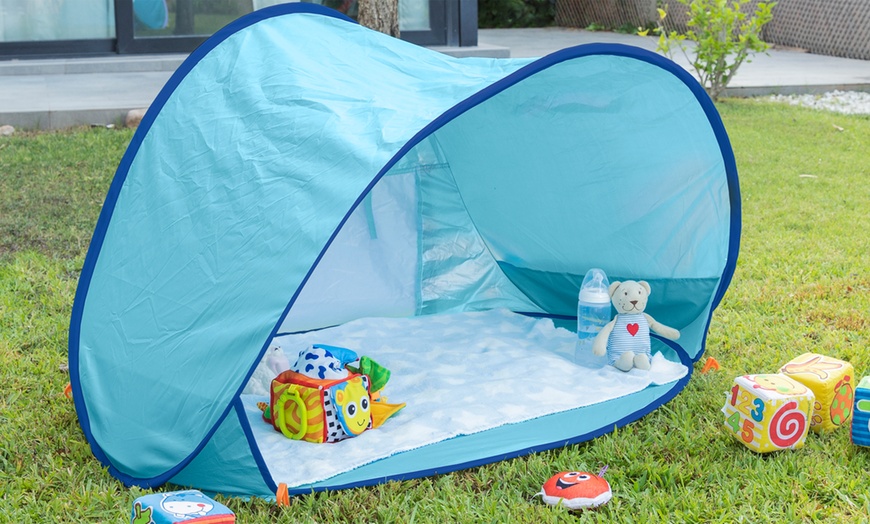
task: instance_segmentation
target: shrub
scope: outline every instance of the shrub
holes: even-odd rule
[[[772,10],[776,2],[758,2],[754,14],[748,15],[743,9],[751,0],[677,0],[689,8],[687,25],[688,29],[683,35],[675,31],[666,32],[662,23],[667,15],[667,7],[658,10],[660,19],[656,31],[659,35],[658,49],[672,58],[675,47],[680,49],[688,59],[711,98],[716,101],[744,61],[749,61],[750,52],[765,52],[770,46],[761,39],[761,30],[772,18]],[[696,43],[689,54],[686,40]]]

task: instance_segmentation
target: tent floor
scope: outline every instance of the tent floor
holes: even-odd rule
[[[318,331],[275,338],[292,363],[300,351],[315,343],[346,347],[370,357],[391,370],[391,379],[382,392],[393,403],[408,403],[405,408],[381,427],[335,444],[316,444],[288,439],[264,422],[256,403],[267,399],[264,395],[246,394],[242,398],[257,447],[275,483],[285,483],[292,488],[315,487],[324,482],[331,487],[365,482],[366,478],[392,477],[445,466],[488,462],[487,458],[518,454],[520,450],[568,440],[612,426],[616,421],[641,411],[668,394],[689,371],[683,364],[666,359],[663,352],[655,352],[651,371],[622,372],[605,364],[605,358],[586,355],[574,358],[575,333],[554,326],[550,319],[536,319],[503,310],[439,315],[404,319],[369,318]],[[261,391],[269,385],[250,383],[245,391]],[[663,344],[654,341],[654,348],[668,350]]]

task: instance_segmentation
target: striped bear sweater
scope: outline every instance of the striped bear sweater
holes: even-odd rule
[[[651,350],[649,325],[645,315],[641,313],[634,313],[630,314],[617,314],[613,328],[609,336],[607,344],[607,354],[609,364],[614,364],[622,354],[628,351],[632,351],[636,354],[645,354],[650,357]]]

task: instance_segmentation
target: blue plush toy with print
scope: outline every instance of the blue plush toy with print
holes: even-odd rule
[[[137,498],[134,502],[131,517],[131,524],[166,524],[189,523],[227,524],[235,523],[235,515],[229,508],[208,497],[198,490],[185,490],[163,493],[156,493]]]
[[[358,357],[354,351],[346,348],[322,344],[315,344],[300,352],[295,363],[289,369],[314,379],[329,380],[345,379],[348,375],[346,364],[356,361]]]

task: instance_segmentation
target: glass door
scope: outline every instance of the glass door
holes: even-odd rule
[[[289,1],[302,1],[320,4],[337,10],[355,19],[358,15],[358,0],[0,0],[0,60],[25,56],[76,56],[119,53],[188,53],[218,30],[239,17],[258,9]],[[477,45],[477,3],[469,0],[399,0],[399,25],[402,39],[419,45],[440,46]]]
[[[401,39],[420,45],[457,45],[449,43],[447,24],[449,13],[458,5],[460,0],[399,0],[399,27]],[[338,11],[354,19],[358,19],[359,0],[300,0],[304,2],[315,3]],[[287,0],[253,0],[255,9],[282,2]]]
[[[72,47],[78,49],[81,54],[98,54],[114,52],[115,23],[114,0],[0,0],[0,59],[33,54],[49,56],[65,54]]]
[[[448,45],[447,21],[448,17],[448,6],[456,3],[446,0],[400,0],[399,11],[399,21],[400,35],[402,39],[419,45]]]
[[[239,17],[252,11],[254,0],[115,0],[118,32],[118,53],[131,53],[189,52],[215,32]]]

